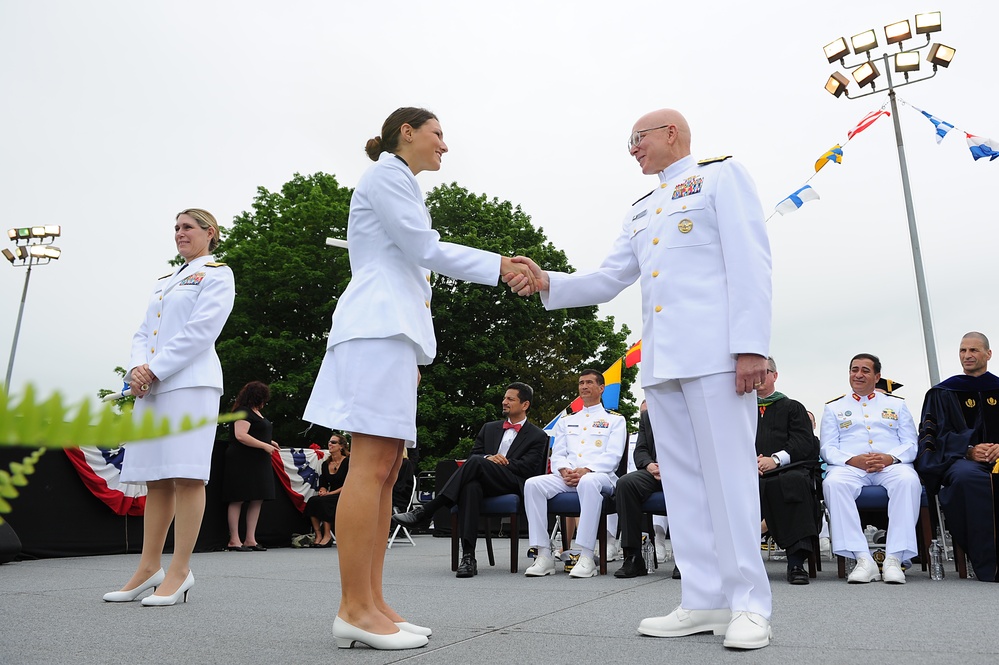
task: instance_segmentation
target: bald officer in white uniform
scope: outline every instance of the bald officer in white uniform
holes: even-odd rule
[[[848,578],[849,583],[867,583],[879,579],[879,570],[872,557],[859,515],[856,499],[865,485],[879,485],[888,491],[888,526],[883,576],[885,583],[901,584],[906,582],[901,562],[912,558],[917,552],[916,527],[922,489],[919,477],[912,465],[917,453],[917,433],[912,416],[901,398],[875,391],[881,369],[880,359],[870,354],[859,354],[850,361],[851,392],[826,404],[821,424],[821,455],[828,465],[827,475],[823,481],[823,490],[830,515],[830,527],[833,552],[837,555],[857,559],[857,564]]]
[[[641,282],[643,309],[643,384],[656,440],[677,565],[683,572],[681,604],[671,615],[642,620],[639,633],[672,638],[707,631],[725,635],[724,646],[749,650],[770,644],[771,589],[759,551],[759,488],[755,461],[756,401],[753,391],[765,378],[771,326],[771,258],[762,209],[752,181],[743,166],[726,157],[696,162],[690,155],[690,128],[681,113],[666,109],[647,114],[635,123],[628,148],[646,175],[657,175],[661,185],[633,205],[608,256],[596,271],[567,274],[535,270],[547,309],[583,306],[606,302],[637,280]]]
[[[617,480],[616,471],[622,459],[627,442],[627,423],[622,415],[605,410],[601,401],[604,385],[603,374],[588,368],[579,377],[579,393],[584,405],[582,410],[559,420],[554,429],[554,443],[550,459],[551,473],[527,479],[524,490],[525,510],[528,518],[530,542],[539,551],[535,561],[524,574],[529,577],[540,577],[556,573],[549,539],[547,500],[560,493],[575,492],[579,494],[580,516],[575,539],[580,549],[580,557],[570,573],[573,578],[588,578],[598,574],[593,555],[596,543],[604,494],[611,495]]]

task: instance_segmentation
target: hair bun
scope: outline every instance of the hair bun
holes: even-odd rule
[[[377,136],[366,141],[365,150],[369,158],[373,161],[377,161],[380,155],[384,150],[381,136]]]

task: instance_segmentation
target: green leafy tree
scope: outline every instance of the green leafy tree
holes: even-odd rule
[[[325,443],[324,433],[301,438],[305,426],[300,419],[324,354],[333,308],[351,277],[347,252],[324,245],[326,237],[345,237],[351,190],[340,185],[332,174],[317,173],[310,176],[296,175],[276,193],[259,187],[251,211],[237,215],[215,255],[233,269],[236,280],[236,296],[233,310],[216,346],[223,368],[226,386],[221,409],[226,410],[244,384],[256,380],[269,384],[272,397],[264,413],[275,425],[273,438],[284,445],[302,446],[312,442]]]
[[[431,467],[437,459],[465,457],[481,424],[500,416],[500,403],[507,384],[516,380],[528,382],[536,391],[529,416],[543,426],[577,396],[578,372],[587,366],[603,371],[626,351],[630,331],[625,325],[616,330],[613,317],[598,318],[596,306],[546,312],[538,297],[522,298],[503,288],[471,284],[435,274],[433,307],[439,352],[433,364],[423,370],[418,403],[418,436],[424,468]],[[455,184],[432,189],[426,200],[436,228],[447,240],[505,254],[530,256],[547,269],[572,272],[565,254],[547,241],[542,228],[535,228],[527,214],[510,203],[472,194]],[[623,372],[621,412],[630,417],[637,411],[627,392],[637,373],[637,367]]]
[[[351,190],[338,184],[334,176],[320,173],[309,176],[296,175],[277,192],[259,188],[251,210],[236,217],[216,255],[234,270],[237,289],[235,307],[217,345],[225,374],[226,392],[222,404],[229,404],[242,385],[254,379],[270,384],[272,397],[265,413],[275,424],[274,438],[285,445],[301,446],[320,439],[319,433],[303,441],[301,417],[324,354],[332,310],[351,277],[347,252],[325,246],[325,237],[345,237]],[[612,318],[598,318],[594,307],[546,312],[537,297],[521,299],[503,286],[472,285],[435,274],[433,308],[439,350],[434,364],[425,368],[419,390],[418,433],[423,468],[431,468],[437,459],[463,457],[482,422],[499,417],[500,402],[507,383],[524,380],[537,390],[530,417],[544,424],[575,397],[579,369],[590,366],[602,371],[625,352],[629,330],[616,328]],[[446,240],[502,253],[529,255],[548,269],[571,270],[564,254],[555,249],[517,206],[470,193],[455,184],[434,189],[426,198],[436,228]],[[631,416],[636,410],[627,389],[638,370],[626,370],[622,387],[622,413]]]

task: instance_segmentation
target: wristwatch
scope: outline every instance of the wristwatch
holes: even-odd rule
[[[772,454],[771,457],[777,467],[781,467],[781,463],[780,459],[777,454]]]
[[[892,464],[896,464],[900,463],[900,460],[896,457],[895,456],[891,456],[892,458]]]

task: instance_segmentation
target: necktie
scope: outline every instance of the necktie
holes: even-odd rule
[[[509,421],[505,421],[503,425],[503,430],[512,429],[516,432],[519,433],[521,429],[522,425],[520,424],[514,424]]]

